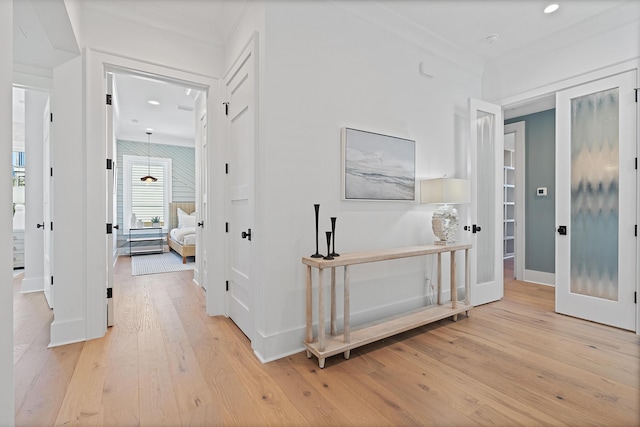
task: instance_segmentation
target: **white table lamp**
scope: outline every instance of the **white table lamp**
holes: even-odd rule
[[[435,235],[439,239],[433,243],[443,245],[456,243],[455,239],[458,226],[458,213],[456,209],[450,205],[455,204],[469,203],[471,194],[469,181],[463,179],[439,178],[437,179],[423,180],[420,184],[420,196],[422,204],[441,204],[433,215],[432,220],[432,229]]]

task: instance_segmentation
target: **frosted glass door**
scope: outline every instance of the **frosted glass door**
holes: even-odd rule
[[[558,312],[627,329],[635,329],[635,312],[634,297],[636,270],[636,251],[634,234],[636,202],[635,155],[635,103],[633,97],[634,71],[558,93],[557,102],[557,195],[556,279],[557,285],[556,308]]]
[[[474,99],[469,99],[470,116],[471,164],[472,202],[470,212],[470,221],[467,221],[467,231],[471,236],[471,241],[473,245],[471,261],[471,301],[474,306],[498,300],[503,296],[502,249],[503,229],[503,121],[501,107]]]

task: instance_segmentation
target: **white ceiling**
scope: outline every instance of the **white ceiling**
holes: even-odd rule
[[[485,60],[494,59],[543,40],[561,38],[566,30],[581,22],[614,8],[625,2],[625,0],[487,0],[427,0],[399,1],[380,0],[376,2],[390,12],[399,15],[408,22],[436,35],[470,54]],[[544,14],[543,9],[552,2],[561,5],[555,13]],[[485,38],[494,34],[498,35],[498,39],[492,43],[487,42]]]
[[[617,8],[640,4],[639,0],[555,0],[561,7],[554,14],[545,15],[542,9],[552,1],[539,0],[324,0],[351,13],[359,15],[373,23],[394,22],[387,27],[399,32],[406,30],[423,36],[422,44],[428,51],[434,39],[481,62],[493,60],[534,45],[564,43],[579,36],[580,31],[591,30],[589,21],[598,16],[610,16],[605,25],[614,26],[617,15],[611,12]],[[247,0],[78,0],[83,9],[111,15],[117,18],[162,29],[192,39],[221,47],[233,28],[236,19]],[[152,140],[173,139],[194,140],[194,112],[177,109],[178,105],[193,107],[193,99],[184,94],[184,89],[170,84],[152,82],[129,76],[117,76],[117,136],[125,139],[146,140],[145,127],[155,128]],[[64,0],[23,0],[15,2],[14,18],[16,22],[14,37],[16,62],[41,66],[55,66],[54,52],[61,51],[68,53],[75,51],[68,38],[69,24],[58,34],[48,26],[37,26],[46,12],[44,4],[60,5]],[[153,107],[145,102],[154,97],[162,104]],[[499,37],[491,44],[485,38],[495,33]],[[264,0],[270,2],[292,0]],[[295,0],[301,2],[314,0]]]
[[[189,90],[185,87],[144,77],[124,74],[116,74],[114,78],[115,84],[114,120],[116,137],[120,139],[138,141],[147,141],[146,128],[152,128],[151,142],[193,146],[195,139],[195,98],[197,91]],[[158,106],[149,104],[150,100],[159,102]]]

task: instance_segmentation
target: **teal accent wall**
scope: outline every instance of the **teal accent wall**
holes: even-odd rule
[[[525,122],[525,257],[525,269],[549,273],[555,273],[555,108],[537,113],[505,120],[505,124],[523,121]],[[547,187],[547,196],[542,197],[535,195],[538,187]]]
[[[160,144],[151,144],[149,148],[146,142],[118,140],[116,149],[117,153],[116,161],[117,171],[117,224],[124,225],[123,218],[123,155],[141,156],[146,157],[149,151],[150,157],[168,158],[172,158],[172,201],[195,201],[195,148],[180,146]],[[118,232],[119,247],[126,245],[126,240],[123,235],[124,226],[121,226]]]

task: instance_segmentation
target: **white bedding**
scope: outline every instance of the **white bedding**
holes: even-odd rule
[[[181,228],[177,228],[170,231],[170,235],[172,239],[178,242],[183,245],[195,245],[196,242],[195,227],[185,227]]]

